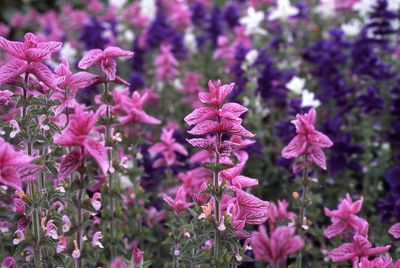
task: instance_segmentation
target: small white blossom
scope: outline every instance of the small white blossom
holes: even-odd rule
[[[264,12],[260,11],[256,12],[254,8],[253,7],[249,7],[247,11],[247,16],[240,19],[240,24],[244,25],[246,29],[246,34],[251,35],[257,34],[261,35],[265,35],[267,34],[266,30],[260,27],[261,22],[264,20]]]
[[[319,100],[315,99],[315,95],[314,93],[307,90],[304,90],[302,93],[302,98],[301,107],[311,107],[309,106],[316,108],[320,106],[321,104],[321,102]]]
[[[299,9],[291,5],[289,0],[278,0],[277,3],[277,7],[273,9],[272,10],[269,15],[267,19],[271,21],[279,19],[282,20],[286,20],[291,17],[296,15],[299,13]]]
[[[302,78],[295,76],[285,85],[287,89],[288,89],[292,92],[299,95],[303,92],[306,80]]]

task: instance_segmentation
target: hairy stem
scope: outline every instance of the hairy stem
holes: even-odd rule
[[[220,242],[221,238],[220,236],[220,232],[218,229],[218,227],[220,223],[220,206],[219,193],[220,189],[219,184],[219,174],[218,167],[220,160],[220,156],[218,151],[216,154],[215,164],[214,179],[214,188],[216,195],[215,197],[214,195],[215,203],[215,234],[214,241],[215,239],[214,250],[214,257],[215,267],[216,267],[220,266],[218,264],[220,256],[219,257]],[[216,137],[216,148],[219,148],[220,146],[222,136],[219,132]]]
[[[114,183],[113,174],[109,171],[107,172],[109,183],[109,199],[111,215],[110,224],[111,249],[111,258],[114,259],[117,255],[116,243],[115,234],[115,210],[114,187]],[[112,148],[112,144],[111,129],[112,118],[111,111],[109,103],[109,95],[108,82],[104,82],[104,100],[107,106],[106,111],[106,146]],[[108,158],[111,165],[112,165],[113,154],[113,150],[111,148],[108,152]],[[110,165],[110,169],[112,168]]]
[[[297,225],[299,233],[304,242],[305,242],[305,237],[306,231],[303,227],[306,214],[306,208],[308,204],[309,187],[308,168],[308,163],[307,154],[305,157],[305,167],[303,173],[303,182],[302,186],[303,190],[302,198],[299,210],[299,215]],[[302,250],[300,250],[297,256],[296,262],[296,266],[297,268],[301,268],[302,266]]]

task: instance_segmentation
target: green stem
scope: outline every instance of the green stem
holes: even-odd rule
[[[219,193],[220,189],[219,184],[219,171],[217,171],[217,167],[218,167],[220,161],[220,157],[219,152],[216,153],[215,166],[216,170],[214,172],[214,188],[216,195],[215,197],[214,195],[215,203],[215,234],[214,241],[215,239],[214,250],[214,257],[215,267],[219,267],[219,264],[218,266],[220,255],[219,257],[220,241],[220,232],[218,229],[218,227],[220,223],[220,206]],[[222,135],[218,133],[216,137],[216,148],[219,148],[220,142],[221,144]]]
[[[83,246],[82,235],[82,212],[81,205],[82,200],[83,190],[79,189],[77,195],[77,202],[76,215],[77,231],[77,235],[76,235],[78,247],[82,255]],[[79,268],[83,267],[82,260],[82,256],[81,256],[77,259],[75,259],[75,268]],[[80,177],[80,181],[82,181],[84,176],[81,172]]]
[[[303,191],[302,198],[299,211],[299,216],[297,224],[298,229],[299,233],[305,244],[305,229],[303,228],[304,220],[306,213],[306,209],[308,202],[309,188],[308,167],[308,159],[306,154],[305,159],[305,167],[303,173],[303,186],[302,184]],[[296,262],[296,266],[297,268],[301,268],[302,266],[302,250],[300,250],[297,256]]]
[[[109,190],[109,198],[111,215],[110,224],[111,248],[111,259],[115,259],[117,255],[116,243],[115,234],[115,219],[114,221],[115,213],[115,208],[114,189],[114,185],[113,174],[108,170]],[[106,111],[106,147],[112,147],[111,126],[112,121],[112,117],[109,102],[109,97],[108,82],[104,82],[104,100],[107,106]],[[112,164],[113,154],[113,149],[108,150],[108,158],[110,163]]]
[[[30,193],[35,201],[34,202],[32,209],[32,232],[34,240],[34,264],[35,268],[41,268],[42,266],[42,262],[41,264],[42,259],[41,255],[40,242],[41,237],[40,230],[40,207],[37,207],[36,201],[35,186],[33,181],[29,182]]]

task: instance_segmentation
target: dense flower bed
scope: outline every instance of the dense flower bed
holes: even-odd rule
[[[88,0],[84,1],[25,2],[22,8],[10,1],[1,12],[0,41],[0,257],[3,267],[281,267],[399,267],[400,208],[400,85],[398,35],[400,28],[400,0],[200,0]]]

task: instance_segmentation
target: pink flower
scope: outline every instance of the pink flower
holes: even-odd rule
[[[143,256],[144,252],[139,248],[136,246],[135,246],[132,253],[132,258],[131,260],[132,264],[132,268],[141,268],[143,261]]]
[[[293,212],[289,212],[288,209],[288,202],[285,200],[278,200],[277,203],[271,202],[271,205],[269,211],[269,218],[268,223],[269,221],[270,230],[274,230],[276,227],[278,221],[283,220],[288,220],[293,222],[296,216]]]
[[[259,232],[253,232],[251,238],[251,243],[255,256],[255,260],[261,260],[266,261],[270,263],[271,267],[282,268],[287,267],[286,262],[288,256],[298,251],[302,248],[304,244],[302,240],[299,235],[294,235],[295,231],[294,227],[280,226],[278,227],[272,232],[271,237],[269,237],[264,226],[260,224],[259,228]]]
[[[67,87],[73,90],[74,90],[87,87],[94,83],[98,78],[98,76],[87,72],[78,72],[74,74],[70,69],[69,63],[66,59],[62,59],[61,62],[54,70],[55,73],[59,83],[59,87],[65,90]]]
[[[165,163],[167,167],[175,164],[179,164],[176,158],[176,152],[182,155],[187,156],[188,154],[187,150],[173,138],[174,129],[168,128],[163,128],[161,136],[161,142],[153,145],[147,150],[153,158],[159,154],[163,155],[163,159],[154,161],[154,167],[160,167]]]
[[[196,109],[191,113],[185,117],[186,124],[195,126],[188,132],[193,135],[204,135],[210,133],[225,133],[247,137],[253,137],[254,135],[242,126],[241,127],[242,120],[240,116],[247,111],[247,108],[235,103],[227,103],[222,106],[222,104],[226,96],[232,91],[234,84],[226,85],[221,86],[221,82],[219,80],[215,85],[209,80],[209,85],[210,93],[203,92],[199,93],[199,98],[202,103],[212,105],[209,107],[203,107]]]
[[[100,108],[95,114],[91,111],[85,112],[81,106],[77,106],[74,114],[70,115],[70,122],[67,128],[63,130],[60,134],[56,134],[54,138],[54,143],[64,146],[80,146],[84,150],[84,154],[88,153],[90,155],[95,159],[104,174],[107,174],[109,167],[109,163],[107,154],[107,150],[103,143],[95,140],[89,136],[90,131],[91,131],[97,122],[99,113],[102,113]],[[74,151],[70,152],[73,153]]]
[[[308,113],[303,115],[297,114],[296,119],[292,121],[296,128],[296,132],[297,134],[291,141],[282,151],[282,156],[289,159],[292,158],[296,158],[302,155],[306,155],[308,160],[313,163],[325,170],[326,168],[326,158],[324,153],[321,148],[330,147],[333,145],[332,141],[325,135],[319,131],[315,130],[316,116],[316,112],[314,108],[311,108]]]
[[[101,238],[102,240],[102,233],[99,231],[97,231],[93,236],[92,243],[92,247],[94,247],[98,246],[98,247],[103,249],[104,247],[100,241]]]
[[[337,248],[330,251],[328,255],[334,263],[335,262],[352,261],[356,263],[358,262],[359,258],[377,255],[387,252],[390,248],[390,245],[379,247],[372,248],[372,244],[368,240],[367,238],[360,235],[355,235],[352,242],[343,244]]]
[[[62,224],[63,222],[62,228],[62,232],[65,233],[69,232],[69,231],[71,227],[71,222],[68,216],[67,215],[63,215],[62,218]]]
[[[363,219],[357,216],[360,211],[362,207],[363,202],[363,198],[354,202],[349,194],[346,194],[346,198],[340,203],[337,210],[332,211],[325,207],[325,215],[331,218],[332,224],[325,229],[324,234],[326,237],[330,239],[338,235],[343,233],[348,228],[352,229],[358,234],[362,234],[367,235],[368,227],[368,223]]]
[[[198,108],[201,106],[201,102],[198,100],[198,96],[199,92],[201,92],[202,88],[200,85],[201,79],[201,75],[197,73],[192,72],[188,72],[182,82],[183,88],[182,86],[182,90],[184,94],[182,100],[183,103],[192,105],[193,108]]]
[[[25,239],[24,233],[23,230],[16,230],[14,234],[15,236],[15,238],[13,240],[13,245],[17,245],[22,241]]]
[[[81,255],[81,252],[79,248],[78,244],[76,240],[74,240],[74,249],[72,253],[72,257],[75,259],[79,259]]]
[[[98,211],[100,210],[102,205],[101,202],[101,193],[97,192],[95,192],[92,197],[91,200],[91,205],[96,209],[94,210]]]
[[[390,228],[388,232],[396,239],[399,239],[400,237],[400,223],[397,223],[395,224]]]
[[[362,258],[361,262],[355,264],[354,268],[399,268],[400,266],[400,261],[398,261],[395,263],[392,262],[392,258],[389,256],[380,256],[370,261],[365,257],[366,258]]]
[[[161,124],[160,120],[149,115],[143,110],[143,106],[148,102],[149,96],[147,92],[142,95],[136,91],[135,91],[130,98],[128,88],[126,88],[121,91],[117,90],[113,90],[113,96],[115,104],[113,107],[114,111],[122,115],[118,118],[121,124],[125,125],[129,123],[155,124]]]
[[[193,204],[186,201],[186,193],[183,187],[181,187],[183,186],[179,187],[176,193],[175,199],[173,199],[165,194],[163,198],[164,200],[171,208],[173,208],[178,215],[184,211],[188,208],[192,206]]]
[[[258,180],[253,178],[250,178],[246,176],[240,175],[248,159],[248,155],[246,152],[242,151],[241,153],[241,157],[239,159],[240,162],[235,166],[231,168],[223,170],[220,174],[221,178],[226,180],[230,182],[230,184],[236,187],[241,189],[245,187],[251,187],[257,185],[258,185]]]
[[[18,170],[23,166],[25,166],[31,162],[32,158],[20,152],[14,150],[12,146],[6,142],[0,137],[0,183],[11,187],[19,191],[23,190],[22,189],[22,183],[19,171]]]
[[[10,256],[8,256],[4,258],[2,263],[1,268],[12,268],[16,267],[16,263],[14,258]]]
[[[67,248],[68,244],[68,238],[63,236],[60,236],[58,242],[57,241],[56,253],[58,254],[62,252]]]
[[[114,58],[119,57],[126,58],[130,58],[133,56],[133,52],[127,51],[117,47],[109,47],[104,50],[98,49],[93,49],[87,52],[82,59],[78,62],[78,67],[82,69],[86,69],[93,65],[97,65],[101,67],[102,70],[105,74],[108,80],[112,81],[116,79],[116,72],[117,70],[116,66],[117,64]]]
[[[122,257],[118,257],[107,267],[112,268],[127,268],[127,267]]]
[[[55,225],[53,220],[51,220],[47,223],[46,230],[46,236],[53,238],[55,240],[59,239],[58,238],[57,229],[56,225]]]
[[[38,42],[37,36],[29,32],[24,35],[24,42],[10,41],[1,36],[0,37],[0,48],[4,50],[11,56],[24,61],[29,62],[41,62],[47,59],[50,59],[51,54],[56,52],[61,49],[62,43],[53,41],[49,42]]]
[[[178,75],[178,70],[176,69],[179,65],[179,63],[174,56],[171,51],[171,46],[168,44],[162,44],[160,48],[161,52],[156,58],[154,62],[156,68],[156,72],[157,78],[158,79],[166,83],[168,79],[172,79]]]
[[[62,43],[53,41],[49,42],[38,42],[37,36],[32,33],[26,33],[24,36],[24,42],[10,41],[0,36],[0,48],[6,51],[12,58],[4,65],[0,69],[0,84],[5,83],[14,78],[18,77],[24,73],[32,73],[41,81],[47,85],[48,87],[58,89],[51,70],[41,62],[50,58],[51,54],[56,52],[61,49]]]
[[[15,95],[10,91],[8,90],[2,90],[4,91],[0,91],[0,105],[4,106],[9,104],[8,103],[11,101],[11,96]]]

